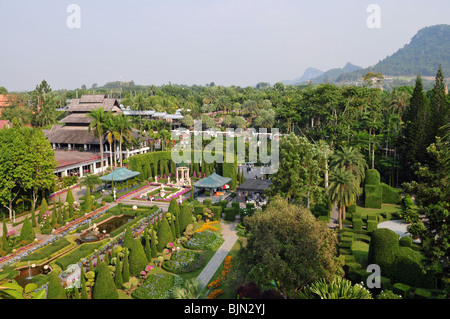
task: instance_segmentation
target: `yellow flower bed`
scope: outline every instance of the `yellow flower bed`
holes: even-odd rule
[[[211,225],[218,223],[218,221],[212,221],[210,222],[204,223],[199,229],[194,232],[200,232],[208,230],[213,231],[217,231],[218,229],[218,228]]]

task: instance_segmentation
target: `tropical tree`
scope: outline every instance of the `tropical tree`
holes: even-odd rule
[[[334,168],[342,168],[351,172],[351,174],[355,177],[358,187],[365,177],[365,171],[368,167],[367,163],[362,154],[356,149],[352,147],[343,147],[339,150],[337,150],[331,158],[330,166]]]
[[[99,176],[95,174],[89,174],[83,176],[80,181],[80,186],[83,186],[90,190],[90,191],[95,190],[97,185],[101,184],[101,181]],[[90,195],[91,194],[86,194],[86,196]]]
[[[120,166],[123,167],[123,161],[122,146],[125,139],[131,141],[132,138],[131,133],[131,127],[132,129],[131,122],[122,114],[115,116],[114,136],[119,143],[119,156]]]
[[[347,206],[349,206],[355,202],[357,196],[361,195],[361,190],[357,183],[356,177],[353,175],[351,170],[347,170],[342,167],[336,167],[332,169],[330,176],[330,184],[327,190],[327,194],[329,198],[332,202],[338,206],[339,212],[339,228],[342,229],[342,219],[345,218],[345,210]]]
[[[107,129],[107,124],[108,118],[107,114],[102,107],[100,107],[94,110],[87,114],[87,115],[92,121],[89,126],[88,131],[93,130],[96,137],[99,138],[100,149],[101,161],[101,172],[104,173],[104,164],[103,141],[105,133]]]

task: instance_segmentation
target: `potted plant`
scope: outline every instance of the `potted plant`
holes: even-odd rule
[[[420,236],[424,233],[426,229],[422,222],[421,221],[418,221],[414,222],[410,225],[407,227],[407,231],[410,233],[414,240],[415,239],[419,239]]]

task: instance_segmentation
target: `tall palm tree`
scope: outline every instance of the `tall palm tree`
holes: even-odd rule
[[[350,171],[355,176],[358,187],[365,177],[365,171],[368,167],[367,163],[363,156],[358,149],[351,147],[342,147],[341,149],[336,151],[334,155],[331,158],[330,167],[337,168],[343,168]]]
[[[108,132],[106,136],[107,139],[110,146],[111,161],[111,165],[115,167],[117,166],[116,158],[114,155],[115,142],[114,135],[115,126],[116,124],[115,117],[113,113],[109,113],[106,125],[107,125]],[[112,144],[114,143],[114,149],[112,145]]]
[[[329,186],[327,190],[327,194],[329,198],[332,202],[338,206],[339,212],[339,228],[342,229],[342,219],[345,218],[345,208],[353,204],[357,196],[361,195],[361,189],[360,189],[355,176],[353,175],[351,171],[346,169],[342,167],[335,167],[331,172],[329,180],[330,182]]]
[[[131,132],[131,122],[122,114],[119,115],[115,117],[114,136],[119,143],[119,153],[120,166],[123,167],[123,162],[122,157],[123,159],[122,150],[122,145],[125,139],[131,140],[132,139]]]
[[[103,107],[100,107],[96,109],[87,114],[87,118],[88,117],[92,119],[92,121],[89,126],[88,131],[94,130],[94,135],[99,138],[100,145],[101,165],[101,170],[102,174],[104,171],[103,160],[104,156],[103,151],[103,140],[105,132],[107,129],[106,125],[107,121],[107,114],[104,110]]]

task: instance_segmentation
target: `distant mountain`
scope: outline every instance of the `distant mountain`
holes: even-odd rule
[[[311,68],[307,68],[302,76],[296,79],[292,80],[282,81],[283,84],[288,85],[294,85],[306,82],[310,80],[323,74],[324,72],[318,69],[310,67]]]
[[[331,69],[327,71],[321,75],[310,80],[313,84],[326,83],[330,83],[334,82],[343,74],[352,72],[357,71],[362,69],[362,67],[354,65],[350,63],[347,63],[343,68],[339,68]]]
[[[416,35],[412,38],[410,42],[393,54],[380,61],[374,66],[354,72],[347,73],[340,76],[336,79],[336,82],[343,82],[356,80],[370,71],[375,73],[380,72],[384,75],[393,76],[415,76],[420,72],[422,76],[435,76],[440,64],[442,65],[444,76],[450,77],[450,25],[445,24],[426,27],[418,31]]]

